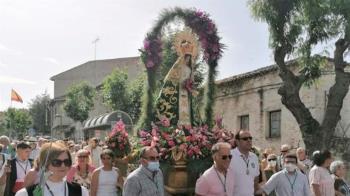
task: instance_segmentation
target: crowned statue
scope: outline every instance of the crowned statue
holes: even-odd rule
[[[194,116],[192,103],[193,97],[196,93],[196,89],[193,89],[194,77],[194,68],[197,56],[198,56],[198,42],[194,34],[189,30],[185,30],[176,34],[174,42],[174,46],[176,50],[178,56],[177,60],[169,71],[164,80],[164,84],[161,90],[158,98],[156,104],[156,117],[158,121],[165,117],[170,120],[171,125],[193,125]]]

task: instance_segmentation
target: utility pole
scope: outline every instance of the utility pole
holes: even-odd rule
[[[94,60],[96,61],[97,47],[97,42],[100,40],[98,36],[97,36],[95,40],[91,42],[94,44]]]

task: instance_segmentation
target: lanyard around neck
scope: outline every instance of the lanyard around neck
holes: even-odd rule
[[[22,169],[25,175],[27,174],[27,170],[29,161],[27,159],[25,167],[25,169],[21,163],[22,162],[17,159],[16,160],[16,161],[21,169]]]
[[[214,165],[214,169],[217,175],[217,176],[219,179],[224,189],[224,192],[227,193],[226,184],[226,175],[224,175],[224,179],[225,177],[224,181],[223,181],[218,172],[215,166]]]
[[[295,171],[295,176],[293,182],[293,184],[291,181],[288,176],[288,173],[285,173],[286,178],[287,178],[291,188],[293,195],[294,193],[294,186],[296,181],[297,175],[297,171]]]

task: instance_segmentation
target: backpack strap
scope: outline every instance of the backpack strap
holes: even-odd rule
[[[76,183],[72,182],[71,183],[67,182],[68,190],[68,195],[71,196],[82,196],[82,190],[80,185]]]

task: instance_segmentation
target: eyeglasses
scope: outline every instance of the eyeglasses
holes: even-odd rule
[[[70,167],[72,165],[72,161],[69,159],[59,160],[61,159],[54,159],[53,161],[52,159],[51,165],[54,167],[61,167],[63,163],[65,163],[63,164],[67,167]]]
[[[271,161],[276,161],[278,159],[274,158],[271,158],[273,159],[268,159],[269,163]]]
[[[289,151],[287,150],[281,150],[281,153],[287,153]]]
[[[227,160],[227,159],[231,160],[232,159],[232,155],[222,155],[222,158],[221,156],[222,160]]]
[[[161,158],[158,156],[151,156],[149,157],[145,157],[145,159],[152,161],[157,161]]]
[[[239,139],[241,140],[247,141],[250,140],[254,139],[250,136],[251,137],[245,137]]]
[[[78,156],[78,158],[88,158],[88,156],[82,155],[83,156]]]

